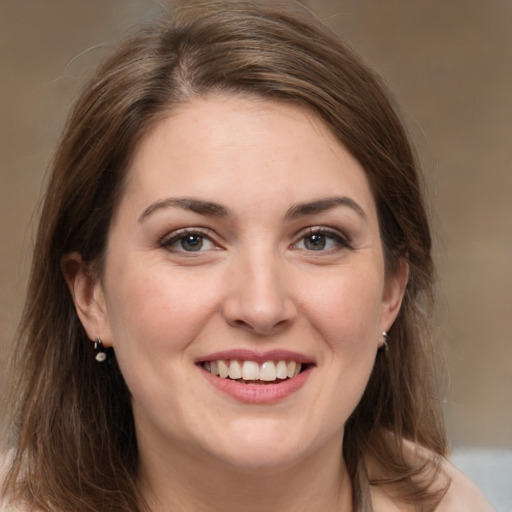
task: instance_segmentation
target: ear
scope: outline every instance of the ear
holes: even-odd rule
[[[381,332],[386,331],[386,332],[390,329],[399,313],[409,276],[409,267],[407,263],[404,259],[400,259],[395,272],[391,275],[387,277],[381,306],[382,310],[379,328]]]
[[[89,265],[85,263],[79,253],[74,252],[65,255],[62,260],[61,267],[72,297],[77,314],[90,340],[94,340],[99,337],[104,346],[111,346],[111,337],[105,298],[101,281]]]

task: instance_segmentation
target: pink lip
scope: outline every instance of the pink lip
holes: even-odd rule
[[[254,361],[260,364],[264,363],[266,361],[278,361],[282,360],[287,361],[295,361],[304,364],[314,364],[314,360],[311,358],[299,353],[287,350],[277,349],[261,353],[246,349],[232,349],[230,350],[221,351],[209,354],[196,360],[198,364],[208,361],[213,361],[221,359],[226,360],[237,360],[246,361],[244,360]]]
[[[313,368],[310,367],[291,379],[287,379],[274,384],[244,384],[228,378],[221,378],[212,374],[199,365],[198,366],[206,380],[220,391],[234,398],[238,401],[249,404],[270,404],[278,402],[288,397],[300,389],[305,383],[310,375]],[[235,357],[218,357],[218,359],[235,359]],[[267,357],[267,361],[272,359]],[[292,358],[290,360],[297,360]]]

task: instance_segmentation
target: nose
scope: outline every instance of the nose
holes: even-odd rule
[[[254,253],[251,258],[234,263],[230,268],[228,292],[225,298],[223,306],[223,313],[227,323],[235,327],[240,328],[258,335],[270,335],[284,328],[292,323],[297,314],[295,303],[291,296],[289,288],[290,284],[286,278],[285,273],[277,258],[269,255],[257,257]]]

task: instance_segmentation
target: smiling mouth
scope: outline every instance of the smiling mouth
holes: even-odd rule
[[[291,379],[306,369],[309,365],[303,364],[299,362],[282,360],[276,361],[266,361],[260,364],[255,361],[247,360],[243,361],[234,359],[232,360],[220,359],[201,363],[202,367],[211,374],[224,379],[228,379],[247,384],[264,384],[277,383]]]

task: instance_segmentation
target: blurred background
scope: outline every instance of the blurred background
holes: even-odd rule
[[[512,33],[512,0],[310,0],[308,5],[350,44],[384,77],[402,109],[425,170],[436,235],[436,255],[440,276],[438,334],[445,343],[451,376],[445,407],[450,439],[462,465],[468,453],[485,446],[491,457],[486,464],[505,469],[501,457],[512,449]],[[151,0],[0,0],[0,379],[5,372],[7,349],[13,338],[23,302],[39,200],[51,157],[68,111],[82,84],[111,46],[135,24],[165,14],[174,3]],[[508,479],[502,484],[510,493],[512,511],[512,466],[508,465]]]

